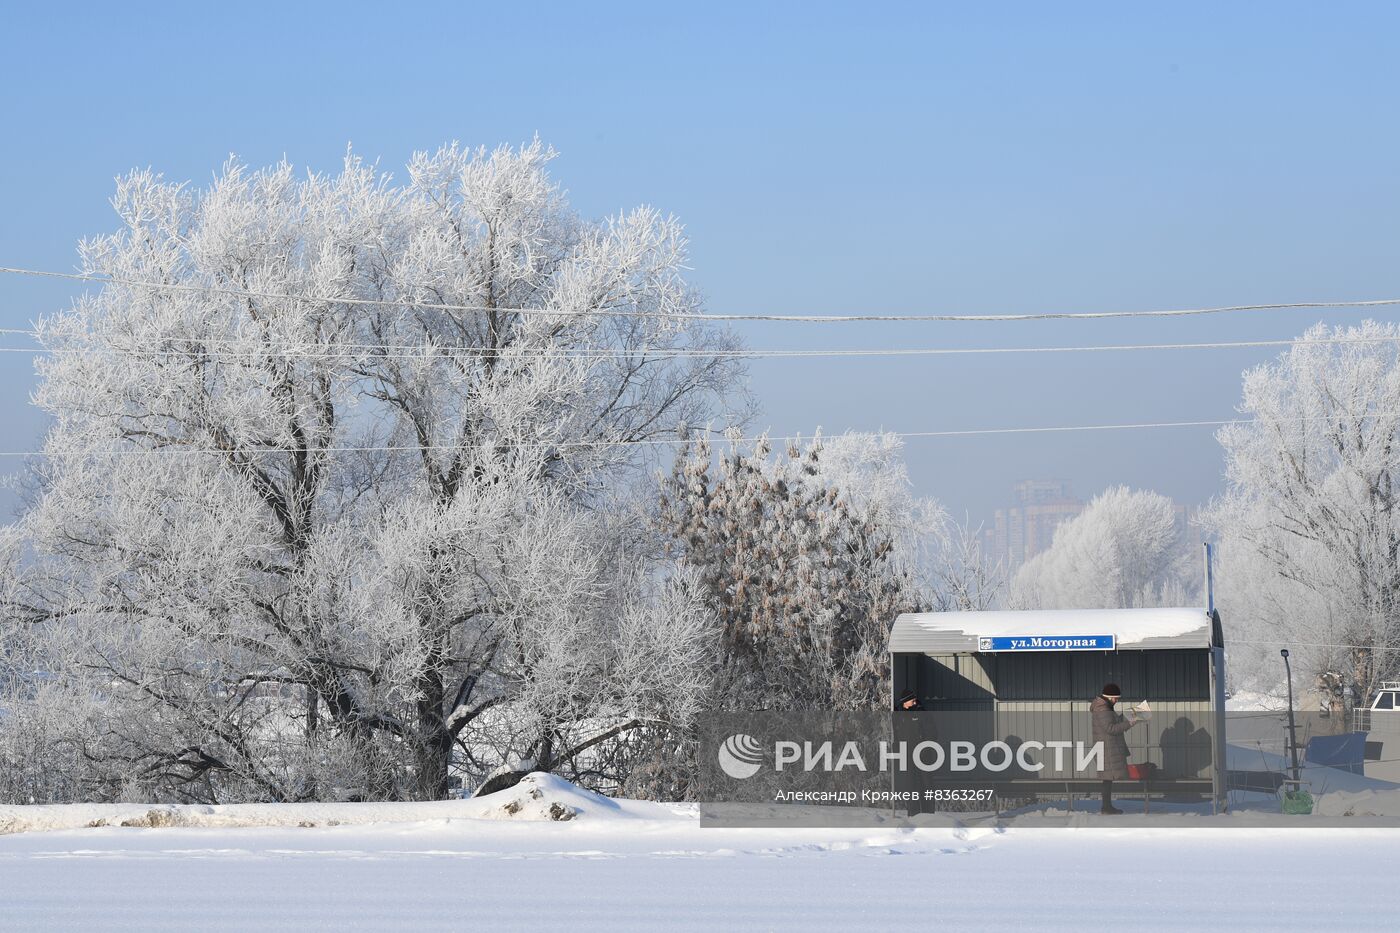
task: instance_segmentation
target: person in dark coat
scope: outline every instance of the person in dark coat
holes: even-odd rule
[[[1102,769],[1096,773],[1102,784],[1102,814],[1118,814],[1123,812],[1112,805],[1112,785],[1115,780],[1125,780],[1129,777],[1127,744],[1124,735],[1137,721],[1135,714],[1125,717],[1117,712],[1115,707],[1122,694],[1118,684],[1108,683],[1091,703],[1092,727],[1092,736],[1095,743],[1103,742]]]
[[[896,711],[923,711],[923,707],[919,701],[917,694],[913,691],[906,691],[896,700]]]

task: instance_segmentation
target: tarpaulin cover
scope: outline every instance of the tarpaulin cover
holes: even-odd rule
[[[1305,760],[1311,763],[1335,768],[1357,774],[1363,774],[1366,746],[1366,732],[1351,732],[1337,735],[1315,736],[1308,741],[1305,752]]]

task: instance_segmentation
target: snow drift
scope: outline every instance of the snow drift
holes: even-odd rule
[[[231,804],[227,805],[87,804],[0,806],[0,834],[102,827],[158,828],[171,827],[312,827],[455,820],[584,821],[615,819],[680,819],[679,809],[645,801],[614,800],[576,786],[552,774],[532,773],[514,787],[475,799],[427,802]]]

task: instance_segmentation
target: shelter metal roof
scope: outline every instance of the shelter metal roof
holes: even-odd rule
[[[1053,636],[1114,635],[1117,648],[1127,650],[1149,650],[1211,647],[1212,620],[1202,608],[1143,608],[1139,609],[1054,610],[1015,610],[908,613],[898,616],[891,629],[888,648],[890,653],[973,653],[978,651],[978,638],[993,636]]]

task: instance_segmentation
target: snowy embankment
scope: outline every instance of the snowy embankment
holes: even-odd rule
[[[695,805],[608,798],[580,788],[554,775],[536,773],[529,775],[513,788],[477,799],[410,803],[316,803],[211,805],[127,804],[0,805],[0,835],[82,829],[121,828],[301,828],[477,821],[566,822],[581,818],[589,824],[606,821],[694,822],[697,812]],[[1316,815],[1331,817],[1372,816],[1400,817],[1400,786],[1325,767],[1305,766],[1301,774],[1316,797]],[[1259,815],[1279,813],[1277,795],[1235,792],[1230,801],[1233,817],[1210,817],[1217,824],[1223,820],[1257,825]],[[1232,768],[1254,767],[1281,773],[1289,763],[1280,755],[1266,750],[1231,745],[1229,759]],[[1210,814],[1209,805],[1179,806],[1158,804],[1156,813]],[[947,824],[949,814],[922,817],[931,825]],[[1053,803],[1042,809],[1040,816],[1065,816]],[[1120,785],[1120,797],[1133,800],[1132,784]],[[1092,813],[1075,813],[1076,823],[1087,825]]]
[[[426,804],[325,804],[206,807],[101,806],[2,808],[0,817],[50,831],[0,835],[0,929],[105,930],[428,930],[561,928],[571,930],[839,930],[1027,928],[1077,930],[1109,923],[1152,929],[1265,929],[1374,925],[1390,911],[1396,829],[1118,828],[1101,816],[1072,829],[924,827],[701,829],[693,807],[607,800],[542,774],[518,787],[480,800]]]
[[[136,804],[87,804],[0,806],[0,835],[12,833],[110,827],[140,828],[195,827],[226,828],[275,827],[305,828],[453,820],[522,820],[569,821],[581,815],[644,819],[665,819],[677,817],[677,809],[646,801],[616,800],[585,791],[551,774],[531,774],[511,789],[478,799],[411,803],[314,803],[210,805]],[[693,812],[693,808],[681,808],[681,812]]]

